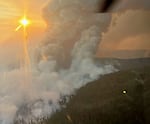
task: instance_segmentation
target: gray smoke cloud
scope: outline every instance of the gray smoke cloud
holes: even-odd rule
[[[61,108],[60,101],[63,97],[72,95],[76,90],[90,82],[97,79],[102,75],[116,71],[113,66],[109,65],[97,66],[94,61],[95,53],[100,41],[102,32],[106,31],[109,24],[111,20],[111,16],[109,15],[94,14],[95,8],[97,4],[98,0],[78,0],[74,1],[68,0],[51,0],[49,4],[45,7],[44,12],[44,17],[47,23],[47,31],[45,35],[45,39],[41,43],[41,44],[34,48],[34,54],[31,54],[31,58],[32,68],[27,70],[29,71],[27,73],[23,67],[17,68],[10,71],[2,71],[0,75],[0,124],[11,124],[14,120],[21,124],[21,120],[29,124],[30,120],[37,121],[37,118],[50,117],[52,113]],[[58,67],[61,61],[65,61],[66,54],[64,51],[69,48],[71,53],[71,61],[68,68],[64,69]],[[63,45],[70,42],[74,45],[65,47],[67,46]]]

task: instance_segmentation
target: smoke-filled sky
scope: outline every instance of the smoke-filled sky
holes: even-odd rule
[[[103,36],[102,41],[99,47],[98,54],[97,52],[98,56],[100,54],[103,56],[105,56],[106,52],[107,50],[107,52],[119,50],[135,50],[133,51],[140,50],[150,50],[150,5],[150,1],[148,0],[120,0],[114,7],[112,11],[113,12],[112,15],[113,15],[110,27],[109,28],[108,32],[106,32]],[[138,53],[137,56],[138,58]]]
[[[115,5],[114,5],[112,13],[113,13],[111,24],[108,31],[103,36],[102,41],[99,47],[99,49],[97,53],[98,55],[105,50],[110,50],[127,49],[131,50],[142,49],[150,49],[150,41],[149,43],[150,37],[150,1],[148,0],[121,0]],[[5,49],[9,48],[14,44],[18,44],[22,38],[21,31],[17,32],[14,32],[14,30],[18,25],[18,20],[23,16],[24,10],[25,9],[28,16],[33,22],[29,29],[30,34],[29,34],[31,43],[38,42],[41,38],[42,40],[44,30],[46,29],[46,25],[42,18],[42,10],[43,6],[50,0],[1,0],[0,3],[0,35],[1,33],[0,40],[0,47],[5,48],[0,51],[1,56],[6,56],[11,53],[15,54],[19,51],[15,48],[9,49],[8,53],[5,52]],[[12,40],[12,42],[9,41]]]
[[[46,0],[12,0],[1,0],[0,3],[0,28],[1,26],[0,31],[1,35],[3,33],[0,38],[0,43],[5,41],[6,40],[11,37],[14,37],[14,35],[16,35],[16,32],[14,32],[14,30],[18,24],[18,20],[23,16],[24,12],[27,14],[27,15],[33,22],[31,26],[32,26],[32,31],[30,32],[34,33],[31,35],[39,34],[43,28],[45,28],[44,22],[41,15],[42,15],[42,13],[41,9],[43,8],[44,4],[46,4]]]
[[[38,36],[38,31],[35,31],[35,36],[32,33],[30,29],[27,36],[26,34],[25,29],[22,37],[22,31],[21,28],[18,32],[14,32],[14,36],[1,43],[0,56],[1,60],[0,65],[0,124],[11,124],[14,120],[19,122],[19,124],[22,119],[24,124],[29,124],[30,120],[37,121],[37,118],[50,117],[52,113],[61,108],[60,102],[65,96],[67,101],[69,100],[69,96],[74,93],[77,89],[98,78],[102,75],[114,72],[116,69],[112,65],[108,65],[96,64],[94,58],[96,49],[100,42],[102,32],[106,32],[110,23],[111,19],[111,15],[102,15],[93,13],[97,4],[98,0],[52,0],[48,3],[47,3],[43,10],[43,16],[47,26],[46,30],[44,34],[46,36],[42,39]],[[74,42],[70,51],[70,62],[68,68],[64,69],[61,65],[63,61],[67,62],[65,58],[67,56],[64,50],[71,46],[65,44],[70,42]],[[26,14],[32,17],[35,16],[40,19],[40,15],[41,11],[37,9],[30,11],[26,11]],[[19,63],[15,63],[16,60],[14,56],[19,56],[19,53],[23,59]],[[40,30],[39,25],[43,26],[41,23],[35,23],[38,25],[31,26],[28,28],[34,28]],[[19,7],[26,8],[21,6],[18,1],[15,13],[19,12]],[[31,36],[41,39],[38,44],[34,38],[30,39]],[[29,2],[28,9],[32,10],[33,6],[29,6],[33,2]],[[33,42],[34,40],[34,45],[27,45],[27,42]],[[4,66],[8,62],[12,65],[10,66],[8,65]],[[34,0],[33,5],[38,3]],[[0,34],[6,34],[8,33],[2,32]],[[4,57],[1,57],[4,51]],[[13,54],[15,50],[17,54]],[[33,23],[36,21],[34,17],[34,19]],[[34,14],[35,10],[37,13]],[[7,19],[9,20],[7,15]],[[15,27],[14,25],[11,27]]]
[[[28,30],[28,34],[30,42],[29,43],[33,45],[37,44],[43,37],[44,31],[45,33],[46,24],[42,17],[42,9],[45,4],[47,4],[47,0],[4,0],[0,0],[0,44],[0,63],[12,64],[21,58],[22,54],[21,56],[20,51],[23,49],[21,45],[22,43],[23,37],[22,35],[23,33],[21,28],[19,31],[15,32],[16,27],[20,24],[19,23],[18,21],[23,17],[25,11],[28,18],[30,18],[31,21],[32,19],[32,23],[29,27]]]
[[[149,19],[148,0],[140,4],[140,0],[135,2],[130,0],[123,0],[115,6],[112,13],[100,14],[94,13],[98,2],[98,0],[52,0],[48,1],[38,0],[0,0],[0,35],[1,33],[0,42],[0,116],[1,124],[12,124],[13,121],[23,119],[27,124],[32,119],[34,119],[49,116],[58,109],[61,109],[60,102],[63,96],[68,96],[74,93],[75,91],[89,82],[97,79],[102,75],[116,71],[116,69],[111,65],[95,64],[95,59],[94,59],[98,45],[102,50],[128,49],[149,49],[149,45],[147,41],[149,38]],[[15,29],[18,25],[18,21],[24,14],[25,11],[27,17],[32,21],[26,33],[22,28],[16,32]],[[66,63],[68,55],[71,58],[67,68],[64,69],[61,64]],[[28,41],[29,45],[26,45]]]

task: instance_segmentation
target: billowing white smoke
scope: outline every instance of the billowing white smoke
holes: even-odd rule
[[[42,41],[40,46],[36,48],[34,57],[31,58],[34,59],[34,65],[32,61],[32,66],[27,75],[24,70],[24,68],[16,69],[9,71],[4,72],[0,72],[0,124],[11,124],[15,118],[19,123],[24,120],[27,124],[31,119],[33,120],[37,118],[49,116],[58,109],[61,109],[59,102],[63,96],[68,96],[74,93],[76,89],[77,89],[85,85],[89,82],[96,79],[101,75],[113,72],[115,69],[110,65],[106,65],[102,67],[99,67],[94,64],[94,57],[97,47],[99,43],[102,31],[105,31],[111,19],[109,15],[105,15],[93,14],[93,12],[96,7],[98,0],[51,0],[47,7],[44,10],[44,17],[48,25],[46,37],[44,41]],[[61,62],[60,61],[66,62],[66,49],[71,52],[71,62],[70,67],[66,69],[62,69],[58,67]]]

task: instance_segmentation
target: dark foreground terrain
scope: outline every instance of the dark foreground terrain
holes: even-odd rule
[[[76,92],[77,93],[73,96],[72,96],[69,103],[67,103],[66,107],[52,115],[53,116],[49,119],[45,120],[45,124],[150,124],[150,66],[145,66],[138,68],[124,70],[111,74],[103,76],[99,79],[96,81],[90,83]]]

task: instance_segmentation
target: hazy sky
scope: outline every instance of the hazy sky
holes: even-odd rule
[[[98,53],[103,51],[104,50],[109,50],[128,49],[132,50],[139,49],[148,49],[150,50],[150,17],[150,0],[121,0],[113,7],[112,16],[113,14],[111,25],[108,30],[103,36],[102,41],[99,47]],[[33,22],[29,29],[28,29],[30,33],[31,42],[33,42],[41,39],[44,33],[46,25],[42,18],[42,10],[43,6],[50,0],[0,0],[0,35],[1,33],[0,40],[0,47],[7,48],[14,46],[17,47],[19,46],[13,44],[18,44],[22,37],[22,32],[21,30],[17,32],[14,31],[15,29],[18,25],[18,21],[23,15],[25,9],[28,16],[32,21]],[[0,56],[4,53],[5,49],[1,49],[0,52]],[[15,49],[9,52],[15,52],[16,48],[13,48]]]
[[[48,0],[0,0],[0,33],[3,34],[0,38],[0,43],[3,42],[9,38],[15,35],[17,33],[13,31],[19,24],[18,25],[18,21],[23,15],[25,10],[27,15],[33,22],[31,26],[35,28],[32,28],[32,32],[35,33],[41,32],[41,29],[42,31],[44,27],[45,29],[44,21],[42,19],[42,11],[41,11],[43,6],[45,5]]]
[[[114,6],[114,8],[112,22],[110,27],[109,28],[108,32],[107,32],[103,35],[103,39],[100,46],[100,49],[108,50],[125,49],[149,49],[150,51],[150,1],[148,0],[123,0]]]
[[[23,37],[22,29],[18,30],[20,31],[15,32],[16,27],[19,25],[19,20],[23,17],[24,13],[24,10],[26,10],[26,14],[31,21],[32,21],[32,25],[30,25],[28,29],[28,33],[29,39],[31,44],[35,45],[34,42],[37,42],[44,38],[43,37],[45,30],[46,25],[42,18],[42,10],[43,6],[47,3],[48,0],[0,0],[0,43],[0,63],[9,63],[13,64],[13,61],[20,60],[21,52],[22,48],[23,49],[22,45]]]
[[[112,24],[111,25],[108,32],[103,35],[103,40],[100,47],[103,49],[150,49],[150,11],[132,10],[128,10],[120,15],[118,14],[113,14]]]

